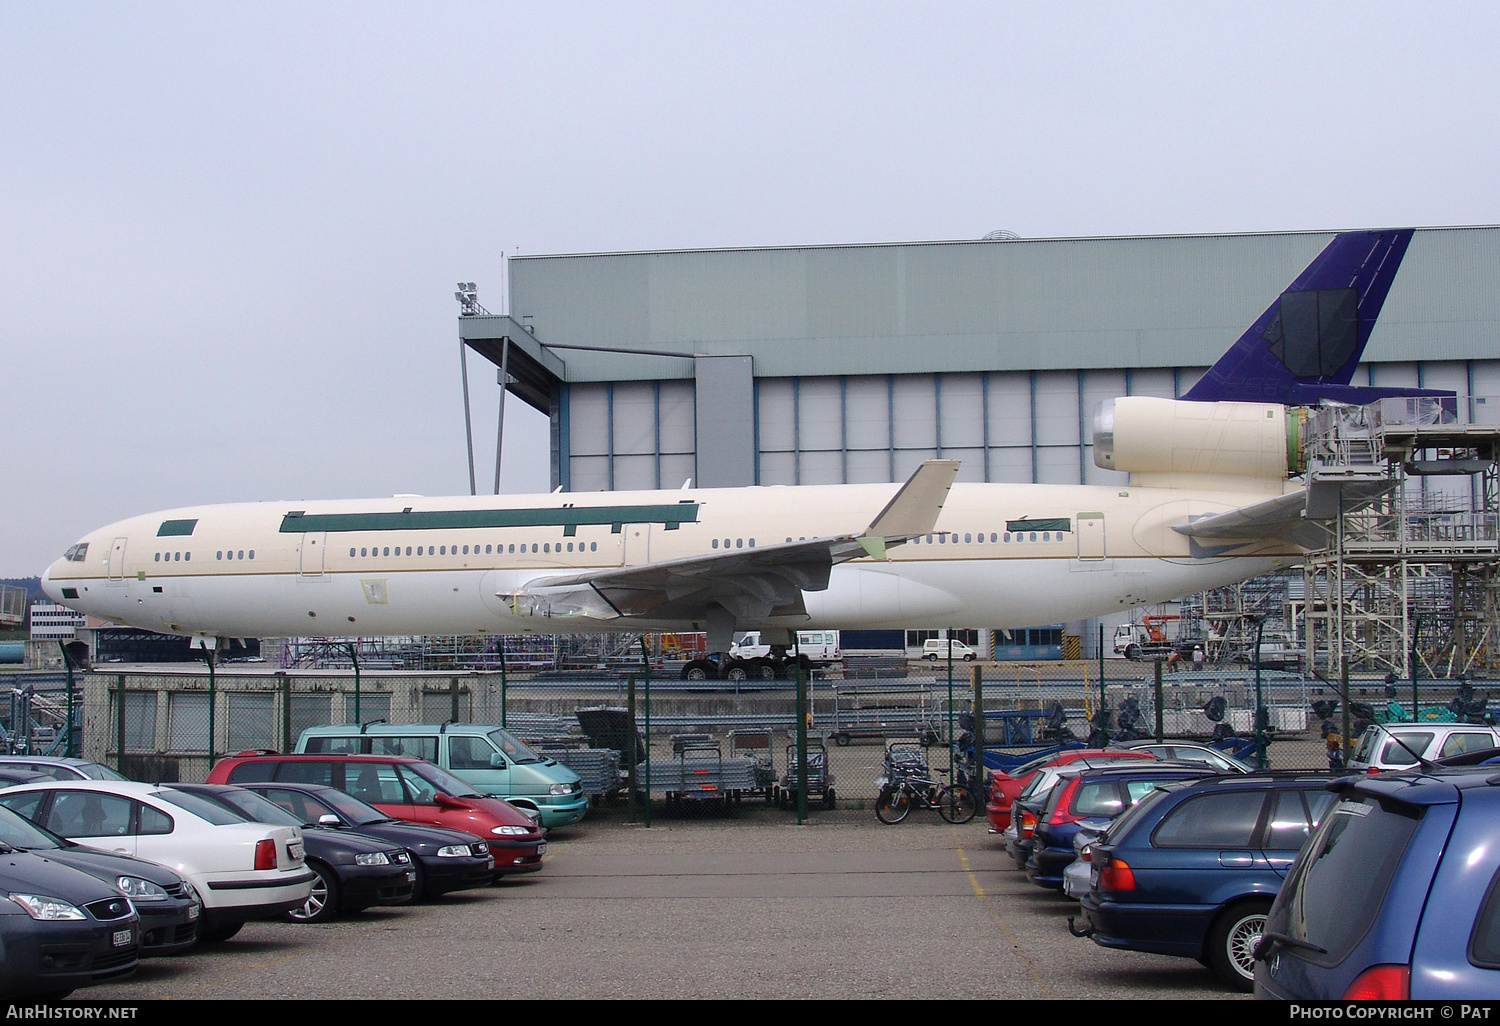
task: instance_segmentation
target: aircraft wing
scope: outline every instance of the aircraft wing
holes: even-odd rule
[[[1373,466],[1314,471],[1307,486],[1300,490],[1224,513],[1201,517],[1172,529],[1194,540],[1194,555],[1215,555],[1254,541],[1269,539],[1285,539],[1307,549],[1321,548],[1328,543],[1327,523],[1343,512],[1351,512],[1372,501],[1391,487],[1391,480],[1383,468]]]
[[[959,460],[924,461],[865,531],[657,562],[539,578],[513,593],[499,593],[520,614],[612,620],[624,618],[689,620],[703,623],[723,648],[728,648],[725,633],[739,623],[761,625],[770,617],[806,615],[802,592],[826,590],[833,565],[863,556],[885,559],[887,548],[932,531],[959,468]]]

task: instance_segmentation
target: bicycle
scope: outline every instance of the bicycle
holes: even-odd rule
[[[973,820],[978,808],[978,803],[972,791],[962,783],[946,784],[924,776],[912,775],[890,779],[881,789],[876,802],[876,816],[882,823],[894,825],[904,820],[913,806],[920,808],[935,808],[942,819],[948,823],[961,824]]]

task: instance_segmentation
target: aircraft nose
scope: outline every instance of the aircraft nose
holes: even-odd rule
[[[41,589],[48,598],[54,602],[61,602],[61,588],[52,581],[52,572],[60,561],[56,561],[43,572],[40,582]]]

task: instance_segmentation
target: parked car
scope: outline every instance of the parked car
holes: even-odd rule
[[[933,662],[949,659],[951,650],[951,658],[956,661],[972,662],[978,658],[978,651],[959,639],[927,639],[923,646],[922,658]]]
[[[76,780],[24,785],[0,792],[0,804],[71,840],[97,848],[135,856],[168,866],[190,882],[204,905],[198,939],[213,942],[230,939],[248,920],[272,918],[305,904],[315,877],[304,864],[302,835],[299,828],[251,824],[195,796],[133,781]]]
[[[417,873],[411,856],[404,846],[368,835],[321,826],[315,821],[305,821],[253,791],[231,785],[172,783],[170,788],[192,794],[217,804],[248,822],[301,827],[307,866],[317,876],[305,905],[286,914],[296,922],[321,922],[341,913],[355,913],[371,906],[405,904],[413,899]]]
[[[289,783],[246,783],[243,788],[256,793],[289,812],[297,820],[340,831],[352,831],[405,847],[412,854],[416,877],[414,888],[416,896],[434,897],[454,891],[488,886],[495,878],[495,860],[486,841],[472,833],[411,823],[388,817],[384,812],[329,786]]]
[[[539,813],[542,826],[549,829],[568,825],[582,819],[590,805],[577,771],[536,753],[512,734],[497,726],[481,724],[392,724],[380,722],[307,728],[297,740],[297,754],[365,754],[416,757],[438,765],[466,782],[472,790]]]
[[[176,954],[196,942],[202,907],[196,892],[181,876],[169,868],[142,859],[80,845],[57,835],[11,810],[0,805],[0,845],[34,854],[90,875],[130,897],[140,916],[141,941],[140,958]]]
[[[495,858],[495,874],[505,876],[540,871],[546,847],[546,831],[520,810],[499,799],[486,796],[429,761],[408,757],[361,755],[278,755],[274,756],[235,756],[220,761],[209,774],[209,783],[299,782],[335,787],[397,819],[467,832],[484,838]]]
[[[1112,825],[1091,847],[1092,888],[1080,901],[1089,934],[1101,946],[1196,958],[1236,990],[1250,990],[1254,972],[1253,950],[1261,935],[1267,911],[1296,855],[1332,801],[1327,773],[1259,773],[1217,776],[1199,781],[1164,785]]]
[[[993,770],[989,772],[989,789],[986,807],[991,833],[1003,832],[1010,822],[1011,805],[1036,775],[1043,769],[1065,765],[1084,759],[1095,760],[1107,759],[1116,761],[1156,758],[1152,753],[1138,753],[1125,749],[1078,748],[1051,752],[1009,771]]]
[[[1207,765],[1154,762],[1087,770],[1068,777],[1052,790],[1036,819],[1030,852],[1025,867],[1028,879],[1039,886],[1061,890],[1064,870],[1076,857],[1073,840],[1083,825],[1096,829],[1104,827],[1157,788],[1171,781],[1190,780],[1215,775],[1216,771]]]
[[[1500,845],[1496,844],[1496,823],[1500,821],[1500,788],[1493,765],[1468,768],[1342,778],[1336,801],[1291,871],[1267,918],[1254,979],[1256,996],[1281,999],[1459,1001],[1500,999]]]
[[[0,945],[4,945],[0,966],[0,996],[59,999],[80,987],[130,975],[137,969],[140,944],[140,918],[130,900],[114,887],[98,879],[40,855],[17,851],[0,860]]]
[[[1138,741],[1125,744],[1122,750],[1152,753],[1159,759],[1181,762],[1203,763],[1212,767],[1219,773],[1249,773],[1255,771],[1253,766],[1225,752],[1208,745],[1189,741],[1168,739],[1161,742],[1154,741]]]
[[[1435,723],[1408,723],[1374,724],[1368,726],[1349,757],[1348,767],[1351,771],[1362,772],[1407,769],[1417,765],[1420,759],[1433,760],[1461,755],[1466,752],[1500,746],[1500,730],[1483,724]]]
[[[1063,782],[1091,769],[1158,761],[1154,757],[1134,754],[1122,758],[1106,755],[1076,760],[1062,765],[1045,767],[1035,774],[1011,807],[1010,823],[1002,833],[1002,845],[1020,870],[1025,868],[1034,843],[1034,832],[1049,797]]]
[[[49,779],[60,780],[86,779],[123,781],[129,779],[116,771],[99,763],[79,758],[33,755],[0,755],[0,770],[17,770],[41,774]]]

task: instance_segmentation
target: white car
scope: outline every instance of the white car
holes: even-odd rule
[[[958,661],[974,661],[979,653],[960,639],[929,639],[924,642],[922,658],[929,661],[948,660],[951,651],[951,658]]]
[[[304,905],[316,876],[305,865],[302,833],[297,827],[249,823],[196,796],[134,781],[71,780],[31,783],[0,791],[0,804],[71,840],[103,850],[123,853],[167,866],[189,881],[204,903],[199,939],[214,942],[233,936],[248,920],[271,918]]]
[[[1419,758],[1435,760],[1482,749],[1500,747],[1500,731],[1485,725],[1434,722],[1417,723],[1371,724],[1361,737],[1351,754],[1348,764],[1350,771],[1374,771],[1410,768],[1418,764]]]

